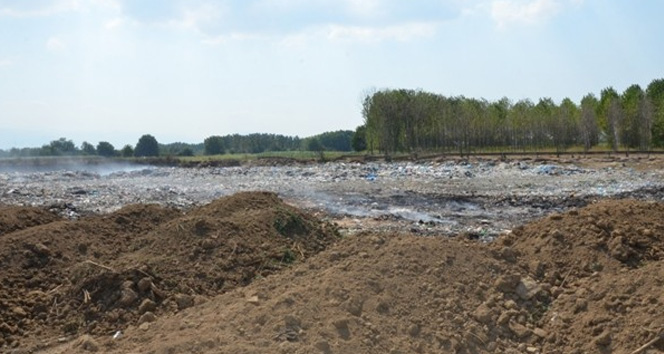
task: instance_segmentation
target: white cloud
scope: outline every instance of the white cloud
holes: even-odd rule
[[[87,12],[94,8],[104,8],[118,10],[122,7],[118,0],[65,0],[33,1],[9,2],[11,5],[5,5],[6,2],[0,0],[0,17],[16,17],[20,18],[37,17],[45,17],[67,12]]]
[[[13,61],[9,59],[0,59],[0,67],[4,67],[13,65]]]
[[[175,29],[192,31],[202,35],[207,38],[220,32],[214,28],[223,23],[224,16],[228,13],[228,8],[219,3],[204,3],[197,7],[186,7],[182,9],[178,17],[169,20],[155,23],[159,26],[164,26]]]
[[[121,17],[117,17],[107,21],[104,25],[104,27],[109,30],[115,29],[120,27],[125,24],[126,20],[126,19]]]
[[[380,12],[381,4],[381,0],[345,0],[346,6],[349,12],[356,15],[365,16],[376,16],[377,13]]]
[[[418,38],[425,38],[435,35],[438,25],[430,22],[419,22],[415,23],[410,23],[381,27],[355,26],[331,25],[326,31],[326,35],[328,39],[338,41],[367,42],[379,42],[389,40],[405,42]]]
[[[494,0],[491,4],[491,15],[493,19],[499,27],[504,27],[512,23],[531,24],[535,24],[540,23],[554,16],[561,11],[563,5],[560,0]]]
[[[46,44],[46,48],[49,50],[54,51],[59,51],[64,50],[66,46],[65,44],[60,38],[56,37],[51,37],[47,40]]]
[[[256,40],[269,40],[271,36],[263,35],[258,33],[240,32],[234,32],[232,33],[213,36],[208,37],[202,40],[202,43],[210,45],[214,45],[225,44],[231,42],[247,41]]]

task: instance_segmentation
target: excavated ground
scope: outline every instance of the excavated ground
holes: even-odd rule
[[[179,311],[203,301],[207,297],[223,293],[274,273],[319,252],[338,238],[335,229],[284,203],[272,192],[246,192],[223,198],[185,213],[155,205],[130,205],[108,215],[90,216],[77,221],[59,220],[53,213],[21,208],[4,210],[7,216],[17,214],[15,219],[23,221],[10,228],[13,232],[0,234],[0,283],[0,349],[25,348],[33,350],[67,340],[84,333],[104,337],[129,325],[152,320],[158,316]],[[19,215],[28,215],[28,223]]]
[[[266,192],[243,192],[217,199],[205,205],[179,208],[155,204],[131,204],[109,213],[77,214],[74,218],[47,202],[42,207],[3,206],[0,213],[0,353],[181,353],[552,353],[664,353],[664,206],[658,193],[640,188],[615,194],[618,199],[587,198],[581,205],[541,209],[547,215],[499,235],[493,242],[477,242],[475,233],[451,237],[419,232],[391,232],[376,228],[340,235],[334,225],[282,201],[277,194]],[[658,186],[658,180],[647,181],[652,171],[638,177],[651,186]],[[381,218],[371,218],[371,222],[381,224]]]
[[[217,352],[262,353],[630,353],[649,343],[640,353],[664,353],[662,306],[664,302],[664,204],[631,200],[604,201],[582,208],[552,215],[519,228],[487,245],[463,238],[424,237],[410,234],[378,234],[364,233],[339,239],[330,227],[283,203],[271,193],[242,193],[185,213],[153,206],[131,206],[109,215],[74,221],[49,221],[1,236],[2,284],[0,299],[2,351],[20,353],[132,352],[136,353]]]

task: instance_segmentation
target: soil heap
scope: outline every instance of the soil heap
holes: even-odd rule
[[[314,254],[338,239],[335,229],[284,203],[273,193],[247,192],[220,199],[184,214],[180,211],[153,205],[130,205],[108,215],[86,217],[76,221],[57,220],[57,215],[31,209],[29,214],[22,208],[5,209],[1,220],[4,230],[19,230],[3,234],[0,239],[0,353],[18,348],[27,352],[84,334],[99,336],[111,335],[131,324],[150,322],[165,314],[176,312],[204,301],[206,296],[222,293],[264,277]]]
[[[55,213],[36,207],[22,207],[0,206],[0,237],[8,233],[36,226],[50,223],[59,219],[59,218]]]
[[[664,353],[664,314],[664,270],[662,259],[664,244],[664,204],[629,201],[604,201],[562,214],[556,214],[517,229],[492,244],[483,244],[465,239],[429,238],[410,235],[388,235],[362,234],[347,238],[295,267],[228,292],[170,317],[128,328],[122,338],[84,337],[60,347],[51,348],[50,353],[91,351],[157,353],[193,352],[200,353],[524,353]]]

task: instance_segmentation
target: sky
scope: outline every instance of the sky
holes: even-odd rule
[[[652,79],[664,78],[663,0],[647,0],[255,0],[0,0],[0,149],[41,146],[62,136],[77,143],[107,141],[120,148],[126,144],[135,145],[141,135],[152,134],[161,143],[181,142],[198,143],[211,135],[271,133],[305,137],[328,131],[355,128],[362,124],[361,99],[372,90],[390,88],[419,89],[448,96],[463,96],[496,100],[506,96],[513,101],[549,97],[558,102],[567,96],[577,103],[587,93],[598,93],[609,85],[620,92],[635,83],[645,89]]]

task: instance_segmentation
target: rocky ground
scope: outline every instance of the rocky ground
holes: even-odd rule
[[[3,206],[0,213],[0,353],[83,353],[87,352],[140,353],[497,353],[664,353],[664,262],[664,210],[660,161],[645,158],[624,160],[533,161],[431,161],[424,163],[359,163],[190,169],[164,168],[86,172],[80,171],[4,172],[0,178]],[[247,188],[279,192],[237,192]]]

